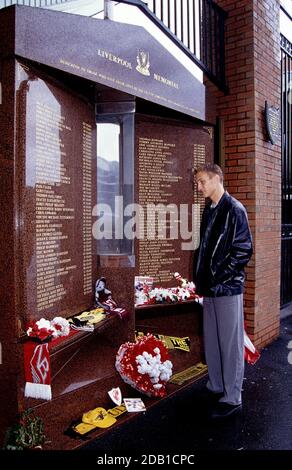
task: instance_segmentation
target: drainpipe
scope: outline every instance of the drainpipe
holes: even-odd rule
[[[104,19],[114,20],[114,6],[112,1],[110,0],[104,0]]]

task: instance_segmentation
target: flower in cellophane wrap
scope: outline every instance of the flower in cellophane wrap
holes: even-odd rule
[[[247,334],[245,330],[244,331],[244,357],[246,362],[250,364],[254,365],[260,357],[260,354],[251,341]]]
[[[51,321],[51,325],[54,327],[55,331],[53,334],[53,337],[59,337],[68,336],[70,332],[70,325],[66,318],[60,317],[56,317]]]
[[[124,381],[140,392],[153,397],[162,397],[166,395],[166,389],[165,385],[172,375],[172,363],[169,359],[168,351],[162,342],[149,333],[145,336],[139,337],[135,343],[128,342],[121,345],[116,356],[116,368]]]
[[[56,331],[54,327],[49,320],[47,320],[43,318],[39,320],[34,322],[27,330],[27,336],[31,339],[36,339],[40,342],[48,341],[52,339],[52,338],[56,333]]]

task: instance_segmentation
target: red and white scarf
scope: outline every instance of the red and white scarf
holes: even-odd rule
[[[25,397],[37,398],[39,399],[52,400],[51,381],[50,349],[55,346],[79,332],[71,330],[67,336],[60,336],[44,343],[36,342],[32,340],[28,340],[24,345],[24,358],[25,378],[26,382],[24,391]]]
[[[25,386],[25,396],[35,398],[48,400],[52,400],[51,383],[51,379],[50,356],[48,343],[41,343],[41,344],[31,341],[29,341],[24,344],[24,361],[26,385]]]

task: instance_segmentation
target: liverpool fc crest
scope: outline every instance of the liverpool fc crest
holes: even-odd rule
[[[145,50],[140,49],[138,52],[137,57],[137,63],[136,70],[140,73],[145,76],[150,76],[150,72],[149,70],[150,66],[149,53],[144,51]]]

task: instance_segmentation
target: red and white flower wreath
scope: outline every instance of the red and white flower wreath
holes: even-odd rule
[[[143,393],[149,396],[162,397],[166,395],[166,389],[165,385],[172,375],[172,363],[169,359],[168,351],[162,342],[149,333],[143,337],[139,337],[135,343],[128,342],[120,346],[116,358],[116,368],[125,382],[129,384],[134,388]]]

